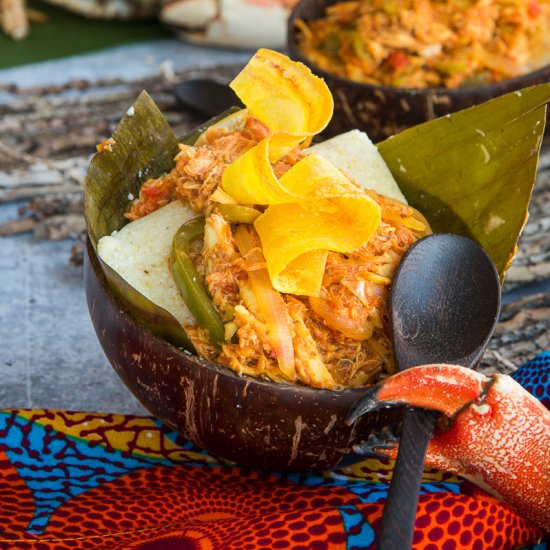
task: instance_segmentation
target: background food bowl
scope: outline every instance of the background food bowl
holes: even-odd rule
[[[402,414],[400,409],[386,410],[366,415],[351,427],[343,423],[350,407],[362,390],[331,391],[237,375],[233,371],[183,352],[136,323],[123,307],[109,286],[92,245],[88,242],[85,263],[85,286],[89,310],[96,333],[106,356],[117,373],[137,398],[153,415],[209,452],[249,467],[285,471],[313,471],[331,468],[338,464],[356,461],[360,458],[351,451],[352,445],[388,424],[397,422]]]
[[[528,74],[515,78],[481,86],[451,89],[443,88],[412,89],[364,84],[330,74],[320,68],[300,53],[297,40],[296,19],[308,21],[320,18],[323,14],[326,7],[342,0],[302,0],[292,11],[288,25],[288,49],[290,57],[309,66],[315,74],[323,77],[332,92],[335,103],[334,115],[324,134],[330,136],[357,128],[367,132],[373,141],[380,141],[411,126],[478,104],[508,92],[517,90],[531,85],[550,81],[550,65]]]

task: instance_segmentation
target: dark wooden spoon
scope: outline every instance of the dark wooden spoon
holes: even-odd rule
[[[218,115],[233,106],[238,106],[243,107],[242,103],[235,93],[228,85],[220,83],[210,79],[191,79],[180,83],[174,87],[175,94],[181,104],[198,114],[209,118]]]
[[[445,363],[474,367],[479,363],[497,322],[500,308],[500,283],[498,274],[491,260],[479,245],[467,238],[449,234],[434,234],[419,240],[405,255],[394,277],[389,301],[390,319],[397,361],[400,370],[424,364]],[[411,548],[418,502],[418,497],[426,449],[432,434],[437,416],[435,412],[422,409],[407,408],[404,413],[403,428],[396,462],[381,525],[378,546],[379,550]]]

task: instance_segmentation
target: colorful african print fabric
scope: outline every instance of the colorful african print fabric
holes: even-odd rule
[[[283,474],[247,470],[209,455],[150,417],[37,410],[0,410],[0,549],[64,549],[83,548],[113,550],[258,549],[374,549],[393,462],[369,458],[351,467],[318,474]],[[427,469],[424,474],[414,538],[414,549],[464,549],[547,548],[542,532],[504,503],[452,474]],[[543,401],[548,398],[550,354],[543,354],[517,372],[515,377]]]

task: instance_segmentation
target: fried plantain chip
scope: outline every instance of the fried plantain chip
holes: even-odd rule
[[[260,238],[270,277],[274,288],[282,292],[301,295],[317,296],[320,290],[328,250],[346,253],[359,248],[368,241],[380,223],[381,213],[378,204],[357,187],[333,165],[315,154],[311,154],[297,163],[280,178],[281,186],[298,196],[301,192],[300,200],[292,203],[270,205],[263,214],[255,220],[254,225]]]
[[[333,110],[333,100],[329,89],[322,79],[312,74],[309,68],[302,64],[294,62],[282,54],[266,49],[260,49],[246,66],[232,82],[231,86],[246,106],[249,114],[267,126],[271,134],[224,170],[222,181],[222,189],[242,204],[276,204],[290,202],[296,199],[280,186],[271,165],[295,147],[322,131],[330,120]]]

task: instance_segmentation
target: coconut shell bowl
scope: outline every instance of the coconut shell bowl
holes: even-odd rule
[[[362,390],[329,391],[291,384],[275,383],[267,380],[238,375],[226,368],[185,353],[137,323],[110,288],[92,244],[88,242],[85,282],[87,298],[94,327],[105,353],[116,372],[136,397],[153,415],[209,452],[246,466],[272,470],[295,471],[321,470],[333,467],[345,459],[360,436],[399,419],[399,411],[381,412],[366,416],[352,427],[343,423],[351,406]]]
[[[105,355],[123,382],[152,415],[208,452],[248,467],[284,471],[311,471],[328,469],[361,459],[351,448],[369,436],[400,420],[402,409],[382,410],[367,414],[350,426],[344,420],[363,389],[326,390],[241,375],[213,362],[202,360],[185,350],[187,337],[177,320],[133,289],[97,255],[97,241],[124,227],[129,197],[136,196],[143,181],[169,171],[180,142],[193,144],[204,128],[179,139],[150,97],[144,91],[123,117],[107,146],[93,158],[86,178],[84,195],[88,242],[85,263],[85,286],[90,316]],[[426,215],[434,232],[456,233],[472,238],[487,251],[502,278],[515,253],[517,240],[525,221],[544,129],[545,105],[550,99],[550,84],[529,88],[520,95],[510,94],[465,111],[416,126],[378,145],[380,152],[409,202]],[[483,135],[492,137],[490,143],[483,142]],[[401,170],[402,166],[415,166],[414,170]],[[498,226],[490,221],[495,219],[502,221]],[[488,164],[486,150],[493,160]]]
[[[435,87],[431,88],[409,88],[368,84],[341,77],[321,68],[305,56],[299,46],[297,20],[308,22],[321,18],[324,14],[327,7],[336,4],[339,0],[301,0],[292,11],[288,24],[287,48],[290,57],[305,64],[325,80],[332,92],[335,103],[334,115],[324,135],[331,136],[356,128],[367,132],[373,141],[380,141],[409,127],[479,104],[508,92],[515,91],[536,84],[550,81],[550,64],[517,77],[492,83],[452,88]]]

